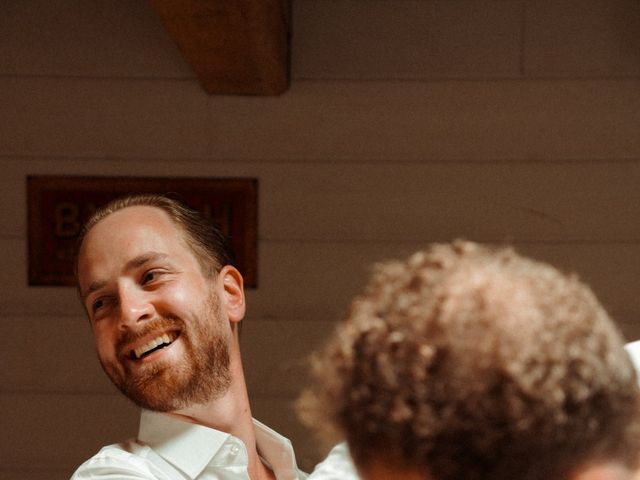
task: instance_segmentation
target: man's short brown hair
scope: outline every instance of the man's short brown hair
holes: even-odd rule
[[[468,242],[443,243],[417,253],[404,262],[391,262],[378,266],[364,293],[355,299],[348,314],[314,365],[320,386],[304,395],[300,403],[306,421],[336,430],[346,437],[356,464],[365,468],[374,459],[388,460],[422,471],[433,480],[559,480],[587,464],[615,461],[634,468],[640,446],[638,424],[638,391],[634,369],[624,350],[621,336],[589,288],[574,276],[565,276],[551,266],[521,257],[509,248],[493,249]]]
[[[124,208],[136,206],[145,206],[154,207],[162,210],[166,213],[177,228],[182,232],[186,243],[196,257],[204,273],[208,275],[213,275],[226,265],[233,265],[235,260],[234,253],[229,239],[219,228],[203,215],[181,202],[166,195],[141,193],[143,194],[129,194],[115,199],[97,209],[84,225],[78,240],[77,253],[87,233],[104,218]]]

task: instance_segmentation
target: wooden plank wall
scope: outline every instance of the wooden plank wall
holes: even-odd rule
[[[370,262],[405,255],[430,242],[462,237],[483,241],[515,243],[523,252],[575,271],[591,283],[629,339],[640,337],[638,278],[640,254],[640,4],[633,0],[295,0],[293,6],[292,88],[280,98],[207,96],[200,88],[149,4],[124,0],[8,0],[0,17],[0,234],[0,329],[0,408],[3,433],[0,443],[0,479],[62,479],[101,446],[135,434],[138,413],[108,384],[94,358],[91,335],[72,288],[27,288],[25,177],[30,174],[202,176],[246,176],[259,178],[259,289],[248,293],[249,308],[242,341],[255,414],[294,439],[301,464],[309,469],[321,454],[291,412],[291,403],[306,380],[303,359],[325,336],[365,279]]]

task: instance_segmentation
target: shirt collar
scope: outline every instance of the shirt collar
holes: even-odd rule
[[[298,471],[294,451],[290,440],[258,421],[253,419],[254,426],[256,437],[256,443],[258,452],[261,458],[267,462],[278,478],[298,478]]]
[[[161,413],[143,410],[141,416],[138,440],[148,445],[157,453],[167,461],[181,470],[192,478],[197,477],[204,469],[224,443],[229,438],[230,434],[206,427],[181,420]]]
[[[625,345],[625,349],[630,356],[634,367],[637,373],[638,381],[640,384],[640,341],[633,341]]]
[[[223,445],[231,436],[230,434],[197,424],[190,423],[162,413],[143,410],[141,416],[138,440],[146,444],[168,462],[187,474],[190,478],[195,478],[203,471]],[[258,421],[253,419],[256,436],[256,443],[259,455],[271,467],[278,478],[297,478],[297,469],[295,457],[290,440],[284,437]]]

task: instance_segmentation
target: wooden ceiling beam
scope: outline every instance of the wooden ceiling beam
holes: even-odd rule
[[[150,0],[159,12],[166,29],[196,74],[204,89],[212,94],[279,95],[288,89],[289,81],[290,0]]]

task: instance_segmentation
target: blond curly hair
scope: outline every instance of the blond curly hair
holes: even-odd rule
[[[589,288],[576,277],[563,275],[551,266],[523,258],[509,248],[491,248],[459,240],[451,244],[439,244],[413,255],[405,262],[396,261],[377,266],[365,292],[354,299],[347,316],[313,364],[318,387],[305,392],[298,403],[303,420],[331,436],[337,432],[346,438],[357,466],[365,469],[374,460],[385,460],[421,471],[434,480],[560,480],[587,463],[615,461],[634,468],[640,448],[638,391],[634,369],[623,348],[623,339]]]

